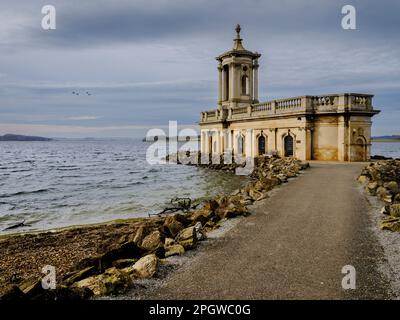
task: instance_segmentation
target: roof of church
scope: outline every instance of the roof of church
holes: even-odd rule
[[[253,58],[257,58],[261,56],[258,52],[254,52],[247,50],[243,47],[242,40],[240,37],[240,33],[241,29],[240,25],[238,24],[235,29],[236,33],[236,37],[234,40],[234,44],[232,49],[218,56],[216,59],[220,61],[224,58],[228,56],[249,56]]]

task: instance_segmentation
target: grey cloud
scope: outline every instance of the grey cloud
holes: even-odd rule
[[[397,102],[400,97],[400,41],[398,37],[400,4],[394,0],[375,2],[352,0],[357,10],[358,31],[345,31],[340,28],[341,8],[347,1],[312,0],[250,1],[210,1],[157,0],[151,1],[134,0],[105,1],[52,0],[57,9],[57,31],[45,32],[40,29],[40,9],[44,2],[35,0],[3,0],[0,4],[0,123],[31,124],[33,119],[51,129],[56,125],[77,127],[75,117],[81,117],[80,126],[116,126],[161,124],[173,119],[183,123],[196,123],[200,111],[215,107],[217,96],[217,77],[215,56],[231,47],[235,23],[241,23],[245,47],[263,54],[260,63],[260,95],[263,100],[306,94],[316,94],[346,91],[370,92],[376,94],[375,103],[385,111],[374,121],[374,130],[387,130],[389,134],[399,129],[390,117],[399,119]],[[94,96],[77,98],[71,94],[72,90],[92,90]]]

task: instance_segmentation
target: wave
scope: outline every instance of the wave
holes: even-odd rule
[[[109,188],[114,189],[121,189],[128,188],[132,186],[139,185],[144,185],[145,183],[140,181],[136,181],[138,182],[129,183],[125,185],[121,186],[112,186]]]
[[[26,195],[33,194],[42,193],[47,192],[52,190],[50,189],[37,189],[39,190],[27,191],[21,191],[9,194],[4,194],[0,195],[0,198],[8,198],[16,196]]]
[[[13,170],[9,172],[14,173],[27,172],[32,171],[32,169],[19,169],[17,170]]]
[[[81,168],[77,167],[59,167],[55,169],[58,171],[74,171],[81,170]]]
[[[85,176],[79,175],[66,175],[64,176],[60,176],[59,179],[74,178],[81,178]]]
[[[136,161],[136,158],[132,157],[126,157],[122,158],[116,158],[112,160],[114,161],[118,161],[116,162],[121,161]]]

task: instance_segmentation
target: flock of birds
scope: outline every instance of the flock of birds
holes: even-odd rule
[[[78,96],[81,94],[77,91],[73,91],[72,94]],[[88,96],[89,96],[93,95],[88,91],[87,91],[84,93]]]

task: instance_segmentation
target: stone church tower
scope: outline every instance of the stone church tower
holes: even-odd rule
[[[237,24],[236,31],[236,37],[234,40],[234,44],[232,49],[222,54],[216,58],[218,62],[219,86],[218,106],[219,110],[247,106],[258,102],[258,59],[261,55],[259,53],[246,50],[243,46],[240,36],[241,26]]]
[[[250,51],[244,48],[240,34],[241,28],[237,25],[233,48],[217,57],[218,65],[218,100],[216,108],[201,113],[200,121],[201,135],[201,154],[206,155],[211,155],[218,159],[220,155],[232,154],[239,157],[252,158],[266,154],[276,154],[280,156],[294,157],[303,160],[365,161],[370,160],[371,132],[371,118],[380,111],[373,108],[372,101],[373,95],[357,93],[343,93],[312,96],[307,95],[290,98],[280,99],[259,103],[258,98],[258,59],[262,56],[258,53]]]

